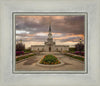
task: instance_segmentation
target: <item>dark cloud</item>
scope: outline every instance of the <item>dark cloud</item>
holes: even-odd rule
[[[84,16],[78,16],[70,17],[72,16],[68,16],[63,18],[65,19],[61,22],[58,21],[58,22],[54,24],[54,28],[52,29],[55,29],[55,32],[68,33],[80,34],[84,34]]]
[[[30,16],[29,17],[27,16],[23,16],[25,17],[20,16],[16,16],[16,21],[15,19],[16,25],[16,30],[17,30],[21,31],[19,30],[28,31],[29,33],[30,34],[34,34],[42,32],[48,32],[49,21],[51,20],[52,26],[51,25],[52,29],[52,33],[53,32],[55,33],[55,37],[60,37],[65,36],[65,35],[70,33],[75,34],[83,34],[84,36],[84,16],[80,16],[76,15],[78,16],[61,16],[63,17],[57,16],[59,17],[55,16],[50,17],[44,16],[32,16],[34,17]],[[23,39],[25,38],[22,39],[25,41],[37,41],[35,40],[40,41],[44,41],[44,38],[46,37],[42,37],[36,36],[34,37],[29,40],[27,40],[28,38]],[[78,38],[73,37],[75,38],[62,39],[61,41],[63,42],[73,40],[71,41],[76,41],[74,40]],[[31,37],[27,34],[16,34],[16,36],[25,37]],[[62,35],[57,36],[56,33],[62,33]]]
[[[53,20],[54,16],[53,16],[51,21],[52,21],[52,31],[62,33],[74,33],[78,34],[82,33],[83,35],[84,31],[84,16],[75,16],[73,17],[69,16],[65,16],[63,20],[63,18],[58,20],[54,19]],[[48,26],[49,18],[47,17],[41,17],[41,19],[40,19],[38,24],[34,18],[30,19],[32,20],[28,19],[28,17],[21,17],[17,16],[16,19],[16,30],[21,30],[30,31],[32,33],[40,32],[44,31],[42,32],[47,32],[48,30]]]
[[[33,17],[31,20],[26,17],[22,17],[16,16],[16,30],[20,30],[29,31],[30,33],[31,34],[39,32],[44,32],[48,31],[48,25],[46,19],[47,18],[41,18],[43,19],[38,21],[40,22],[37,22]],[[44,21],[45,21],[45,22],[44,23]],[[45,23],[46,23],[46,24],[45,25]]]

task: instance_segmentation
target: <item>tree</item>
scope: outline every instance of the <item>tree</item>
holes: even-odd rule
[[[16,51],[24,51],[25,49],[25,45],[21,42],[22,43],[17,43],[16,46]]]
[[[84,44],[80,43],[79,43],[75,45],[75,50],[78,51],[84,51]]]

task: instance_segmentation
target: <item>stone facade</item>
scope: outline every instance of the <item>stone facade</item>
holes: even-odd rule
[[[57,51],[55,52],[59,51],[62,51],[67,50],[68,51],[69,50],[69,46],[67,45],[56,45],[56,44],[53,40],[52,34],[51,31],[51,23],[49,26],[49,30],[48,37],[46,42],[44,42],[44,45],[31,45],[31,49],[33,50],[45,52],[52,52]]]

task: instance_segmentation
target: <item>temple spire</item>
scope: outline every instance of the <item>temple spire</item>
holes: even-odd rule
[[[49,32],[51,32],[51,19],[49,22]]]
[[[48,38],[51,39],[52,38],[51,27],[51,20],[50,18],[49,25],[49,29]]]

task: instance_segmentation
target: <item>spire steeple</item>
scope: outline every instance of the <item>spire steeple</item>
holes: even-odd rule
[[[49,23],[49,32],[51,32],[51,20]]]
[[[51,19],[49,22],[49,31],[48,38],[51,39],[52,38],[51,27]]]
[[[50,19],[48,27],[49,31],[48,29],[48,37],[46,43],[45,41],[45,45],[47,45],[48,46],[50,50],[49,51],[53,50],[52,49],[52,46],[55,45],[55,41],[54,43],[51,31],[51,19]]]

